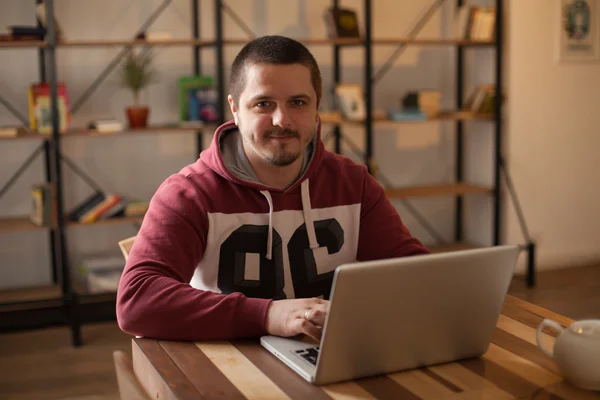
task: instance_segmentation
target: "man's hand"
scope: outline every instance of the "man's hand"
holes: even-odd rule
[[[288,337],[303,333],[318,341],[320,341],[322,330],[329,307],[329,301],[316,298],[310,298],[308,299],[301,299],[279,300],[271,302],[267,311],[266,324],[266,330],[268,334],[277,336]]]

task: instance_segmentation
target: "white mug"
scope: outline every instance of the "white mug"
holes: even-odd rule
[[[567,328],[564,328],[556,322],[550,319],[544,319],[537,329],[537,344],[544,353],[555,361],[564,378],[575,386],[590,390],[600,390],[600,319],[591,319],[576,321]],[[541,341],[543,328],[551,328],[558,332],[552,352],[545,348]]]

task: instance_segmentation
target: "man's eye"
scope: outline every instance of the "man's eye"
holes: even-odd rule
[[[257,102],[256,107],[262,108],[267,107],[271,104],[267,101],[263,101],[258,103]]]
[[[306,104],[304,100],[293,100],[292,103],[293,105],[300,106]]]

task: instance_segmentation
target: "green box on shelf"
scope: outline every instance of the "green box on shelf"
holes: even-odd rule
[[[179,118],[180,122],[216,122],[219,118],[217,111],[218,94],[214,86],[214,81],[212,76],[181,76],[178,81],[179,111]]]

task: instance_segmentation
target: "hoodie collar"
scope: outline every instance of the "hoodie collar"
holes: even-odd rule
[[[200,156],[205,165],[224,178],[232,182],[259,190],[268,190],[275,193],[280,192],[289,192],[297,188],[301,185],[302,181],[310,177],[318,168],[321,162],[325,150],[321,138],[321,121],[318,117],[315,132],[315,138],[313,138],[313,148],[310,160],[308,161],[308,165],[303,174],[294,184],[285,189],[276,189],[255,181],[246,180],[239,177],[228,168],[223,158],[221,151],[220,144],[222,136],[230,131],[238,128],[233,119],[228,121],[217,128],[213,137],[210,147],[202,152]]]

